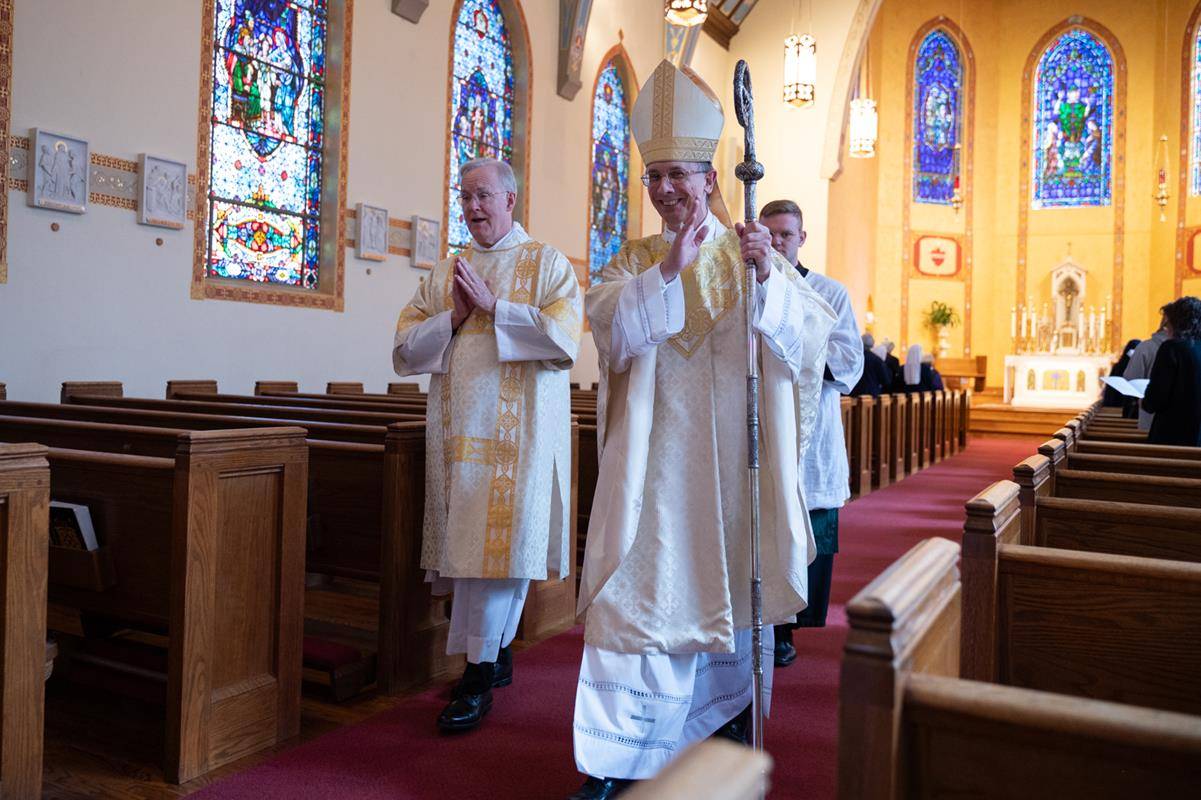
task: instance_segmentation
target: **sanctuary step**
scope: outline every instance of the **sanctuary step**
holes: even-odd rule
[[[1002,403],[986,403],[972,405],[969,433],[973,436],[1016,436],[1035,435],[1049,437],[1062,426],[1064,421],[1082,410],[1078,408],[1049,409],[1039,408],[1021,408]]]

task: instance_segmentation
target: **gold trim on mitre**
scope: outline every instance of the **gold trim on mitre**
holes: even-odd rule
[[[640,91],[631,115],[631,128],[644,163],[649,164],[661,161],[680,161],[703,162],[713,160],[724,123],[724,116],[720,101],[708,85],[689,68],[678,68],[669,61],[663,60]]]

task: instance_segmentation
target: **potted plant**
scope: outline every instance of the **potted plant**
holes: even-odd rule
[[[960,324],[961,319],[957,311],[952,307],[940,301],[933,301],[925,313],[925,321],[927,326],[936,332],[938,344],[937,354],[941,359],[949,355],[949,329]]]

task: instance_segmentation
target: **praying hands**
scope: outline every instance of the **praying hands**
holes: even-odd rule
[[[451,318],[452,328],[456,330],[474,309],[490,316],[494,315],[497,298],[486,283],[474,270],[466,259],[459,257],[455,259],[454,271],[455,269],[452,297],[454,305]]]

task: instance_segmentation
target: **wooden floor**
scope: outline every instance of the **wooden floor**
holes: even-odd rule
[[[225,776],[265,761],[271,756],[343,726],[354,724],[389,708],[426,687],[393,697],[378,695],[372,690],[341,704],[331,701],[327,687],[308,680],[311,676],[306,672],[300,736],[274,748],[228,764],[200,779],[178,786],[166,784],[162,772],[163,714],[162,705],[85,687],[53,676],[47,685],[43,798],[111,798],[115,800],[154,800],[183,797]],[[373,638],[379,599],[368,585],[338,582],[306,589],[306,631],[362,647]],[[78,622],[60,609],[51,608],[50,627],[71,634],[78,633]]]

